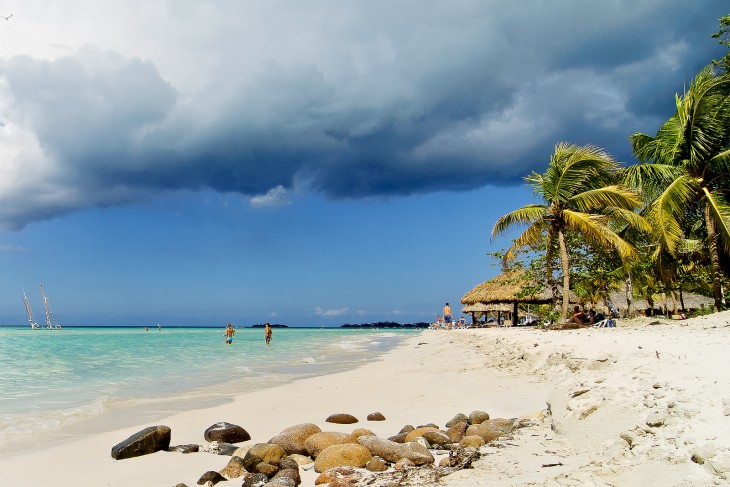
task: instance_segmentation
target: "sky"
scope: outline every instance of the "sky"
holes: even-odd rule
[[[653,134],[674,111],[674,98],[702,67],[725,53],[711,35],[718,30],[718,18],[730,13],[725,0],[698,0],[405,1],[77,0],[0,0],[0,31],[0,325],[26,322],[22,298],[25,289],[37,318],[42,319],[41,281],[57,320],[65,325],[249,325],[268,322],[299,326],[336,326],[346,323],[433,321],[448,300],[458,318],[459,300],[472,287],[500,272],[489,253],[509,247],[511,234],[492,240],[489,233],[498,217],[535,200],[522,179],[532,171],[543,172],[557,142],[599,145],[620,161],[634,164],[627,136],[636,131]]]

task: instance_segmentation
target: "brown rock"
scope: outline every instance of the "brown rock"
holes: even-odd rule
[[[373,456],[377,455],[389,462],[394,463],[403,458],[407,458],[414,462],[415,465],[429,465],[434,463],[434,457],[426,448],[416,443],[407,443],[401,444],[374,436],[362,436],[357,439],[358,443],[367,448]]]
[[[204,438],[207,442],[211,442],[215,441],[221,443],[237,443],[250,440],[251,438],[248,432],[240,426],[225,422],[219,422],[206,429],[204,433]]]
[[[362,436],[370,436],[374,435],[374,433],[368,429],[364,428],[356,428],[351,434],[354,440],[359,437]]]
[[[475,435],[470,436],[466,436],[460,441],[459,446],[463,448],[469,447],[478,448],[484,445],[485,441],[481,436]]]
[[[319,485],[333,482],[337,479],[345,479],[354,478],[357,476],[357,472],[354,468],[348,467],[339,467],[327,470],[321,473],[315,481],[315,485]]]
[[[427,431],[423,433],[422,437],[429,442],[432,446],[436,445],[440,447],[443,447],[448,444],[453,443],[452,441],[446,433],[442,431]]]
[[[233,456],[226,466],[222,469],[219,473],[229,479],[242,477],[244,474],[248,473],[245,469],[243,465],[243,460],[241,457]]]
[[[313,462],[312,458],[306,455],[292,454],[293,455],[289,455],[286,457],[293,460],[300,466],[309,464]]]
[[[173,452],[177,452],[185,454],[191,453],[198,452],[201,446],[197,444],[187,444],[185,445],[178,445],[170,447],[167,451]]]
[[[258,469],[258,465],[261,463],[265,463],[274,466],[278,469],[279,461],[286,455],[286,451],[281,446],[267,443],[260,443],[252,446],[248,451],[243,459],[244,468],[248,471],[254,473],[266,473]],[[268,472],[268,467],[265,467]]]
[[[451,425],[446,432],[446,433],[453,443],[457,443],[461,441],[465,435],[465,433],[469,425],[466,421],[464,421]]]
[[[409,433],[403,432],[405,433],[398,433],[400,434],[387,438],[391,441],[398,443],[405,443],[405,439],[408,434]]]
[[[363,468],[372,457],[372,455],[369,450],[363,446],[358,444],[351,443],[349,444],[343,444],[333,445],[323,450],[317,457],[314,464],[315,472],[322,472],[331,468],[346,466]]]
[[[281,459],[279,463],[279,467],[281,470],[288,469],[299,470],[299,465],[296,459],[290,456],[286,456]]]
[[[260,462],[254,466],[254,472],[263,474],[269,478],[273,477],[279,470],[278,466],[271,464],[267,462]]]
[[[514,420],[507,419],[503,418],[494,418],[496,419],[491,419],[485,422],[489,423],[492,428],[499,430],[506,434],[511,433],[514,429]]]
[[[467,422],[468,424],[468,418],[465,414],[461,413],[457,413],[452,419],[447,422],[445,426],[448,428],[452,426],[461,422]]]
[[[284,478],[292,480],[294,485],[298,485],[301,483],[301,479],[298,468],[296,469],[286,468],[280,470],[276,474],[271,480],[271,482],[276,482]]]
[[[350,443],[354,443],[355,441],[352,435],[338,432],[320,432],[312,435],[305,442],[305,447],[306,451],[312,458],[316,459],[320,452],[332,445]]]
[[[415,463],[407,458],[403,458],[394,464],[394,469],[398,471],[404,470],[408,468],[415,467]]]
[[[417,438],[422,437],[425,432],[432,431],[439,431],[438,427],[428,426],[420,427],[416,428],[407,434],[405,438],[405,442],[409,442],[413,441]]]
[[[242,487],[259,487],[263,485],[268,481],[268,477],[261,473],[252,473],[246,475],[243,480]]]
[[[206,471],[200,478],[197,482],[198,485],[202,485],[207,484],[211,486],[219,482],[223,481],[227,481],[227,479],[217,472],[213,471]]]
[[[471,412],[468,419],[469,424],[480,424],[490,419],[489,414],[483,411],[476,410]]]
[[[171,430],[168,426],[151,426],[140,431],[114,446],[111,450],[111,457],[117,460],[136,457],[168,449],[170,444],[171,436]]]
[[[386,419],[382,413],[378,412],[375,412],[368,415],[367,418],[368,421],[385,421]]]
[[[304,423],[287,428],[270,440],[269,443],[281,446],[289,455],[295,454],[308,455],[305,445],[306,440],[313,434],[321,432],[321,429],[316,425],[312,423]]]
[[[467,429],[465,435],[470,436],[477,435],[483,438],[486,443],[488,443],[498,438],[507,434],[511,429],[511,421],[509,427],[505,427],[505,424],[495,420],[488,420],[476,425],[470,425]]]
[[[378,456],[373,456],[369,462],[365,466],[366,469],[372,472],[381,472],[387,470],[388,466],[384,459]]]
[[[399,432],[399,434],[405,433],[409,433],[409,432],[414,430],[415,428],[411,425],[405,425]]]
[[[336,413],[338,414],[333,414],[329,416],[326,420],[326,422],[338,424],[353,424],[358,422],[357,418],[349,414],[345,413]]]

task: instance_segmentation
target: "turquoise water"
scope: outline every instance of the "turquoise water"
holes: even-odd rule
[[[265,346],[262,329],[237,329],[232,346],[224,343],[223,328],[164,328],[160,329],[92,327],[65,328],[60,330],[0,327],[0,454],[28,448],[40,441],[50,441],[135,424],[178,411],[217,404],[243,392],[269,387],[300,378],[345,370],[371,360],[398,344],[403,338],[418,332],[405,330],[274,329],[272,344]]]

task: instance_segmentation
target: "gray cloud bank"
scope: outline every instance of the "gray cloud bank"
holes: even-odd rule
[[[318,191],[332,198],[403,195],[441,190],[466,190],[489,185],[518,184],[531,169],[542,170],[556,141],[599,144],[623,161],[631,157],[626,135],[637,130],[652,132],[672,112],[673,96],[702,66],[723,53],[710,36],[717,28],[717,18],[728,13],[725,1],[686,2],[662,0],[585,2],[577,0],[542,2],[475,1],[445,2],[171,2],[168,7],[145,10],[144,3],[130,5],[129,17],[110,22],[130,22],[137,35],[120,44],[98,32],[54,57],[29,51],[0,58],[0,226],[11,229],[87,207],[126,204],[166,191],[210,189],[253,197],[253,204],[288,201],[285,193],[295,188]]]

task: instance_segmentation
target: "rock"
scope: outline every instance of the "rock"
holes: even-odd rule
[[[290,455],[289,454],[286,458],[294,460],[299,466],[305,465],[309,464],[313,462],[312,458],[306,455],[294,454]]]
[[[388,467],[386,461],[382,458],[378,456],[373,456],[370,461],[368,461],[364,468],[372,472],[381,472],[387,470]]]
[[[483,411],[476,410],[471,412],[468,419],[469,424],[480,424],[490,419],[489,414]]]
[[[290,456],[286,456],[281,459],[279,463],[279,467],[281,470],[288,469],[299,470],[299,463],[295,459]],[[307,459],[310,461],[306,463],[311,463],[311,459]]]
[[[401,444],[374,436],[364,436],[357,439],[358,443],[367,448],[373,456],[377,455],[389,462],[395,463],[402,458],[407,458],[414,462],[415,465],[429,465],[434,463],[434,457],[427,449],[420,445],[413,443],[407,443]]]
[[[459,443],[464,437],[467,429],[469,425],[466,421],[462,421],[451,425],[446,432],[447,436],[450,438],[452,443]]]
[[[400,434],[387,438],[391,441],[398,443],[405,443],[405,439],[408,434],[408,433],[403,432],[405,433],[398,433]]]
[[[259,473],[253,473],[245,476],[241,487],[261,487],[268,482],[268,478],[266,475]]]
[[[267,473],[257,469],[259,463],[265,463],[274,466],[278,469],[279,461],[286,455],[286,451],[281,446],[267,443],[260,443],[252,446],[248,451],[243,459],[244,468],[248,471],[254,473]],[[268,471],[270,469],[264,468]]]
[[[438,427],[427,426],[425,427],[420,427],[416,428],[407,434],[405,438],[405,442],[409,442],[413,441],[417,438],[422,437],[425,432],[434,431],[439,431]]]
[[[394,464],[394,469],[397,471],[401,471],[415,466],[414,462],[412,461],[407,458],[403,458]]]
[[[415,428],[411,425],[405,425],[399,432],[399,434],[408,433],[411,431],[413,431]]]
[[[468,424],[469,419],[466,415],[462,413],[457,413],[452,419],[447,422],[445,426],[449,428],[457,424],[463,422],[467,422]]]
[[[416,443],[420,445],[428,450],[432,448],[430,444],[425,438],[421,437],[417,437],[412,441],[408,443]]]
[[[442,468],[451,467],[453,466],[452,463],[451,459],[448,457],[443,457],[439,462],[438,467]]]
[[[482,437],[486,443],[488,443],[511,432],[512,430],[512,421],[504,419],[494,419],[492,420],[488,420],[476,425],[470,425],[464,434],[467,436],[477,435]]]
[[[348,444],[341,444],[333,445],[321,451],[315,460],[314,467],[316,472],[320,473],[326,470],[337,467],[356,467],[360,468],[364,467],[373,456],[367,448],[359,444],[352,443]]]
[[[365,428],[356,428],[351,434],[351,435],[355,441],[359,436],[371,436],[375,434],[371,431]]]
[[[244,474],[248,473],[245,469],[243,464],[243,460],[241,457],[233,456],[226,466],[218,472],[229,479],[242,477]]]
[[[266,483],[263,487],[296,487],[295,480],[287,477],[280,477],[275,480],[273,479]]]
[[[336,413],[338,414],[333,414],[329,416],[326,420],[326,422],[338,424],[353,424],[358,422],[357,418],[349,414],[345,413]]]
[[[161,425],[146,428],[134,434],[125,440],[112,447],[111,452],[112,459],[118,460],[140,456],[168,449],[170,444],[171,436],[171,428]]]
[[[174,486],[175,487],[189,487],[185,484],[183,483],[179,483]]]
[[[217,472],[213,471],[206,471],[200,478],[197,482],[198,485],[203,485],[207,484],[208,486],[212,486],[219,482],[223,481],[227,481],[227,479]]]
[[[367,418],[368,421],[385,421],[386,419],[382,413],[378,412],[375,412],[368,415]]]
[[[301,479],[298,468],[295,469],[289,468],[280,469],[270,482],[273,483],[279,482],[283,479],[287,479],[291,481],[294,486],[301,484]]]
[[[469,447],[478,448],[485,444],[485,440],[481,436],[475,435],[466,436],[460,441],[459,445],[461,448],[465,448]]]
[[[308,455],[305,445],[307,439],[314,434],[321,432],[320,427],[312,423],[303,423],[285,429],[279,434],[272,438],[269,443],[281,446],[289,455],[295,454]]]
[[[429,428],[440,429],[439,426],[433,423],[427,423],[429,424],[421,425],[420,425],[415,428]]]
[[[441,431],[425,431],[422,437],[429,442],[432,446],[436,445],[440,447],[443,447],[448,444],[453,442],[447,434]]]
[[[225,422],[219,422],[206,429],[204,433],[204,439],[209,442],[237,443],[250,440],[251,438],[248,432],[240,426]]]
[[[177,452],[185,454],[197,452],[200,450],[200,446],[197,444],[187,444],[185,445],[177,445],[169,448],[168,451],[171,452]]]
[[[232,456],[238,449],[235,445],[228,443],[220,443],[214,440],[213,442],[202,445],[199,446],[199,451],[206,452],[219,455],[223,455]]]
[[[350,434],[335,432],[320,432],[312,435],[305,441],[305,447],[306,451],[311,457],[316,459],[320,452],[332,445],[350,443],[356,442]]]
[[[253,445],[247,445],[239,447],[233,452],[232,456],[237,456],[241,458],[244,458],[246,454],[251,447]]]
[[[336,467],[322,472],[315,481],[315,485],[330,484],[338,480],[354,480],[358,478],[358,472],[354,468],[348,467]]]
[[[266,462],[259,462],[254,468],[255,473],[261,473],[265,475],[269,478],[273,477],[279,470],[278,466],[276,466]]]

